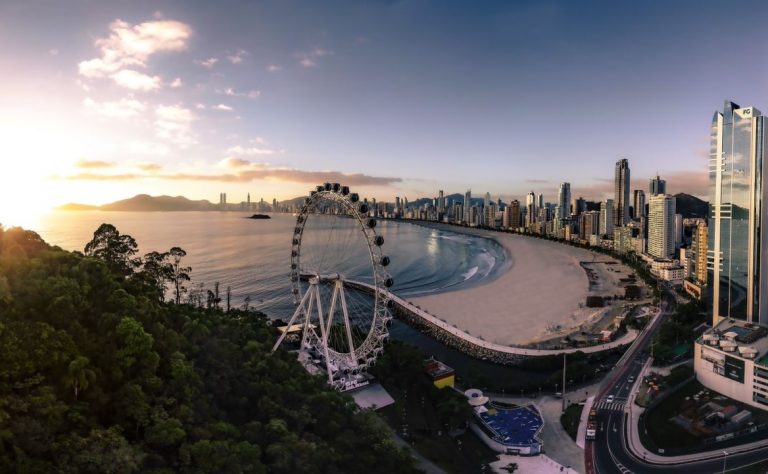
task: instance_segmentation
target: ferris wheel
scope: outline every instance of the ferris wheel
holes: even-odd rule
[[[389,290],[394,281],[385,269],[391,259],[382,253],[384,237],[376,233],[377,220],[370,216],[371,208],[346,186],[335,183],[326,183],[310,193],[297,216],[292,239],[290,278],[295,310],[286,327],[278,339],[273,350],[279,347],[290,331],[300,335],[299,360],[311,373],[325,373],[330,385],[340,390],[349,390],[368,384],[367,369],[374,364],[388,338],[388,327],[391,322]]]

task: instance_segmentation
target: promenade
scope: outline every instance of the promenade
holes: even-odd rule
[[[387,291],[388,296],[394,304],[399,316],[408,319],[410,323],[447,345],[474,357],[504,364],[512,364],[528,357],[542,357],[580,352],[587,353],[595,353],[613,349],[630,344],[637,338],[638,331],[631,329],[620,338],[609,343],[585,347],[557,349],[537,349],[509,346],[486,341],[476,336],[470,334],[442,320],[391,292],[383,289],[379,291]],[[347,280],[344,284],[373,292],[374,286],[362,282]]]

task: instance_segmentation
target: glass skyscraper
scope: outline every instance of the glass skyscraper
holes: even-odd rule
[[[614,222],[615,226],[622,226],[629,222],[629,199],[630,171],[627,159],[622,159],[616,162],[615,169],[615,190],[614,203],[615,207]]]
[[[743,108],[726,100],[723,110],[715,112],[712,120],[709,174],[710,227],[708,249],[708,268],[713,308],[713,324],[727,317],[768,324],[768,302],[762,301],[760,295],[768,295],[768,241],[762,231],[764,213],[763,206],[768,188],[763,185],[763,177],[766,172],[764,156],[765,145],[764,118],[759,110],[752,107]]]

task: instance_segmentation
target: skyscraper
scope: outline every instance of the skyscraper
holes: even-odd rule
[[[717,324],[721,318],[737,318],[768,325],[768,304],[760,295],[768,295],[768,240],[762,230],[766,224],[763,220],[765,213],[764,204],[768,195],[768,187],[763,179],[768,171],[764,156],[766,141],[764,129],[764,117],[761,112],[753,107],[743,108],[727,100],[722,111],[715,112],[711,127],[711,136],[709,178],[710,223],[708,252],[709,284],[712,290],[713,324]]]
[[[521,227],[521,220],[520,203],[518,200],[514,200],[509,203],[508,209],[510,213],[509,222],[509,226],[514,229]]]
[[[675,246],[675,217],[676,205],[674,196],[659,194],[650,198],[649,203],[648,228],[648,254],[659,259],[669,259],[674,256]]]
[[[650,196],[653,196],[666,193],[666,181],[660,178],[658,174],[658,175],[650,180],[649,188]]]
[[[444,193],[442,189],[439,192],[437,209],[439,214],[443,214],[445,211],[445,202]]]
[[[582,197],[578,197],[574,202],[573,214],[577,216],[581,215],[584,212],[586,212],[586,200]]]
[[[693,237],[693,243],[692,247],[694,260],[693,261],[693,274],[695,281],[701,285],[707,285],[707,270],[708,228],[706,223],[700,222],[697,227]]]
[[[526,224],[530,225],[536,221],[536,211],[537,207],[536,202],[536,196],[533,191],[532,191],[527,194],[526,199]]]
[[[560,184],[558,195],[558,200],[559,212],[558,219],[568,219],[570,216],[570,212],[571,194],[570,183],[564,182]]]
[[[621,159],[616,162],[615,169],[614,202],[616,209],[614,220],[616,226],[621,226],[629,222],[629,196],[630,174],[629,164],[627,159]]]
[[[463,212],[464,215],[462,220],[465,224],[469,225],[472,221],[471,220],[471,216],[470,214],[472,205],[471,204],[471,189],[467,190],[464,197]]]
[[[634,219],[639,220],[643,217],[645,217],[645,195],[644,191],[640,190],[634,190],[633,195],[633,203]]]
[[[610,198],[605,201],[601,202],[599,224],[599,235],[613,235],[615,219],[614,213],[615,209],[614,201]]]

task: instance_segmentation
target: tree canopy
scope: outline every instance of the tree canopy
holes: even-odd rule
[[[226,311],[181,303],[182,288],[191,270],[180,263],[184,253],[180,248],[136,258],[137,247],[135,240],[106,223],[97,230],[84,255],[50,247],[32,231],[0,228],[0,366],[0,466],[11,472],[116,473],[145,472],[278,473],[415,472],[409,455],[393,443],[390,432],[373,412],[358,409],[349,396],[329,389],[321,378],[309,376],[291,354],[271,351],[276,332],[263,313],[239,309]],[[172,301],[165,301],[165,290],[172,287]]]

